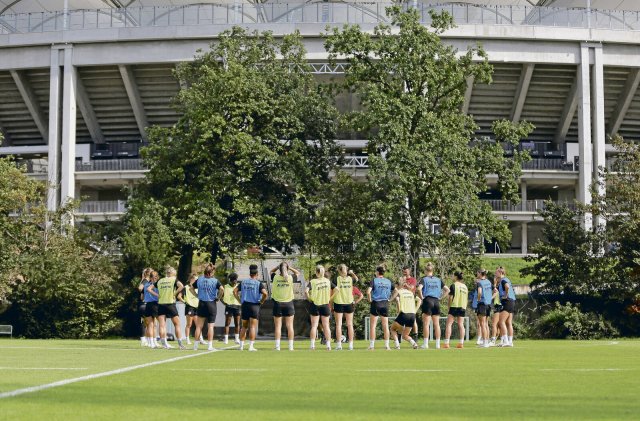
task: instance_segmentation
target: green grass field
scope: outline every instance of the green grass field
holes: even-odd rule
[[[234,349],[215,352],[142,349],[136,341],[117,340],[99,341],[7,340],[0,341],[0,419],[94,420],[191,419],[273,419],[284,420],[333,419],[358,420],[435,418],[442,419],[596,419],[627,420],[640,418],[640,341],[516,341],[516,348],[476,349],[471,343],[466,349],[367,351],[365,342],[358,342],[355,351],[307,351],[308,341],[299,341],[295,352],[271,350],[273,342],[258,342],[258,353],[240,352]],[[14,396],[6,396],[7,392],[144,364],[189,356],[196,356]]]

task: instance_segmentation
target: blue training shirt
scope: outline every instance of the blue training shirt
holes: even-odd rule
[[[217,300],[218,291],[221,284],[215,277],[207,278],[201,275],[197,280],[194,286],[198,291],[198,300],[203,301],[211,302]]]
[[[159,297],[153,295],[148,291],[148,287],[154,284],[146,279],[143,283],[143,302],[147,303],[152,302],[158,302]],[[156,293],[159,291],[157,289],[154,285],[154,288],[153,288]]]
[[[430,297],[440,299],[442,294],[442,290],[445,285],[439,277],[431,276],[424,276],[421,281],[423,297]]]
[[[478,286],[482,288],[482,303],[483,303],[490,306],[492,301],[492,296],[493,290],[491,282],[487,279],[481,279],[481,280],[477,282]]]
[[[260,303],[261,299],[261,291],[263,288],[262,283],[257,279],[253,279],[249,278],[249,279],[242,280],[238,287],[242,303],[248,302],[249,303]]]
[[[477,290],[474,290],[473,294],[472,295],[472,301],[471,306],[473,310],[477,309],[478,303],[478,298],[477,300],[478,293],[477,295]]]
[[[513,288],[513,286],[509,278],[505,277],[503,278],[502,278],[498,285],[499,293],[501,299],[509,299],[515,301],[516,299],[515,292]],[[504,286],[506,284],[510,285],[509,286],[508,296],[505,295],[505,291]]]
[[[390,280],[386,278],[374,278],[371,282],[370,286],[372,289],[372,301],[388,301],[391,295],[391,292],[395,289]]]

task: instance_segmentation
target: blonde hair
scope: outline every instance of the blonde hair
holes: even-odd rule
[[[173,276],[177,274],[176,269],[170,266],[169,265],[166,269],[166,275],[169,276]]]
[[[337,269],[339,273],[344,272],[346,275],[347,271],[347,266],[344,264],[339,264],[337,267]]]
[[[320,276],[318,277],[320,278],[324,278],[325,270],[324,266],[320,265],[317,265],[315,271],[316,275]]]

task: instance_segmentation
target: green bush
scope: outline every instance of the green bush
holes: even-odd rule
[[[582,340],[608,338],[618,336],[619,332],[606,320],[600,315],[593,313],[586,313],[582,312],[579,306],[568,303],[564,306],[556,301],[555,308],[545,314],[537,320],[535,326],[537,333],[541,338],[556,339],[561,339],[568,338]]]

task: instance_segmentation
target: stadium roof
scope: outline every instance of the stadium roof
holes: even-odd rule
[[[68,0],[70,9],[84,9],[115,8],[149,6],[178,6],[190,4],[217,3],[225,3],[234,2],[230,0],[136,0]],[[64,0],[0,0],[0,14],[43,12],[63,10]],[[513,5],[530,6],[534,5],[555,7],[572,8],[586,7],[588,0],[464,0],[452,1],[434,0],[429,3],[468,3],[486,5]],[[593,9],[616,10],[627,10],[640,11],[640,0],[591,0],[591,5]],[[292,3],[305,2],[304,0],[266,0],[284,3]],[[247,1],[252,3],[255,1]]]

